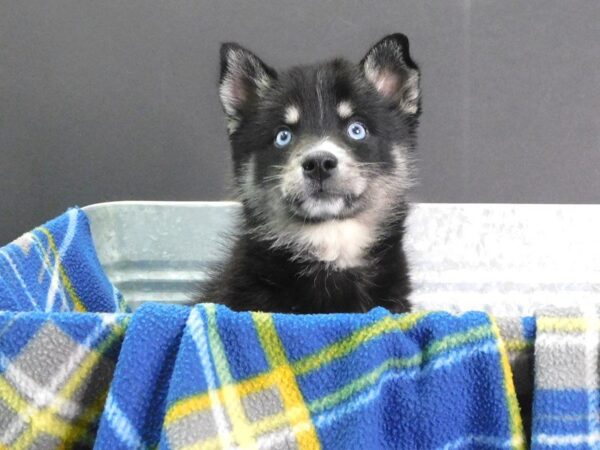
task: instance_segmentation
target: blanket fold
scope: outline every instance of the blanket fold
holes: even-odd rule
[[[586,307],[548,308],[540,310],[536,316],[537,332],[535,344],[535,393],[533,405],[532,449],[540,449],[559,448],[563,449],[600,448],[600,384],[599,369],[600,317],[597,305],[590,305]]]
[[[132,448],[154,448],[160,437],[162,423],[167,406],[166,401],[169,384],[179,381],[172,379],[173,366],[179,351],[180,342],[189,312],[189,308],[170,305],[145,304],[135,313],[126,334],[112,384],[106,401],[94,449]],[[195,373],[189,372],[186,376],[195,377]]]
[[[16,311],[56,311],[125,312],[126,306],[121,295],[107,278],[98,260],[91,234],[87,217],[83,211],[77,208],[73,208],[53,220],[23,235],[11,243],[0,249],[0,309]]]

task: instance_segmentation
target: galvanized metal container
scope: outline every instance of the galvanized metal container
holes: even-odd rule
[[[483,308],[496,314],[529,314],[541,305],[600,302],[600,205],[414,204],[409,215],[405,245],[409,258],[414,289],[411,300],[419,308],[448,310],[454,312]],[[187,302],[197,285],[206,278],[208,268],[223,258],[228,246],[228,236],[234,228],[240,207],[235,202],[116,202],[92,205],[82,209],[89,215],[93,237],[99,258],[107,274],[133,308],[145,301]]]

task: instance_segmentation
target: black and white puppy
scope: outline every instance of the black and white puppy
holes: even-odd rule
[[[411,184],[411,153],[414,149],[420,106],[420,72],[410,55],[408,38],[401,34],[393,34],[379,41],[358,64],[341,59],[277,72],[249,51],[231,42],[221,47],[220,98],[227,117],[233,156],[235,184],[243,207],[243,217],[229,258],[197,297],[196,301],[223,303],[236,310],[307,313],[340,312],[363,312],[379,305],[395,312],[406,312],[410,307],[407,297],[410,290],[407,264],[402,246],[405,218],[407,211],[406,192]]]

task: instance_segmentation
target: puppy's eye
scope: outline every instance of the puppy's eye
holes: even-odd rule
[[[352,122],[347,129],[347,133],[350,138],[354,140],[362,140],[366,138],[367,132],[366,126],[359,122]]]
[[[280,129],[277,134],[274,143],[275,146],[279,148],[283,148],[287,146],[291,142],[293,133],[292,132],[289,128],[285,127],[281,129]]]

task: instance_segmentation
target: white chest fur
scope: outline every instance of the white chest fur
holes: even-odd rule
[[[372,244],[375,238],[375,234],[372,225],[358,219],[348,219],[327,222],[320,224],[305,225],[297,231],[296,240],[300,247],[312,257],[320,261],[328,263],[338,269],[347,269],[365,264],[365,253]]]

